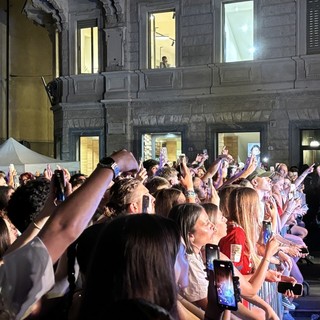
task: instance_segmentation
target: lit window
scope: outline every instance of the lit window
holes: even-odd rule
[[[149,68],[167,68],[176,66],[175,55],[176,42],[175,23],[175,10],[164,12],[154,12],[149,14]]]
[[[240,1],[242,2],[225,3],[223,6],[224,27],[223,32],[223,52],[224,62],[244,61],[249,60],[253,60],[255,50],[254,43],[253,25],[254,23],[254,12],[253,1]]]
[[[80,74],[89,73],[96,73],[99,71],[98,58],[98,29],[96,20],[92,20],[88,21],[84,21],[78,22],[78,49],[79,47],[78,56],[78,69]]]
[[[161,155],[165,157],[164,161],[174,162],[182,152],[181,132],[168,132],[164,133],[147,133],[142,135],[142,159],[145,160],[152,158],[160,161]]]
[[[218,133],[218,152],[222,152],[221,151],[225,145],[232,157],[236,160],[234,161],[245,163],[247,158],[252,154],[256,155],[258,165],[262,165],[261,164],[262,159],[260,153],[260,132],[225,132],[221,133]]]

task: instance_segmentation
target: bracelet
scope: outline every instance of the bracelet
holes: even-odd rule
[[[41,230],[41,229],[33,220],[33,224],[36,229]]]
[[[188,198],[192,197],[196,197],[196,194],[194,190],[188,190],[185,192],[185,196]]]

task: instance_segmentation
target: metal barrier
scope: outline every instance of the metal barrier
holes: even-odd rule
[[[264,281],[262,286],[258,293],[259,296],[270,305],[277,314],[278,315],[281,320],[283,316],[282,295],[283,294],[278,293],[277,288],[277,283],[275,282],[270,282]],[[270,264],[269,269],[276,270],[276,268],[274,264]],[[252,307],[252,304],[249,305]]]

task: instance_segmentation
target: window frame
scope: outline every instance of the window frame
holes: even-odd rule
[[[142,136],[145,134],[164,134],[176,132],[174,133],[180,133],[181,139],[181,151],[186,150],[186,138],[187,126],[183,125],[178,125],[176,126],[169,126],[157,127],[156,130],[154,126],[137,126],[133,127],[134,139],[134,144],[133,144],[135,152],[136,152],[135,156],[138,160],[139,159],[141,158],[143,153],[142,150]]]
[[[153,13],[164,12],[174,10],[175,12],[175,28],[176,28],[175,32],[176,36],[175,43],[175,62],[176,67],[180,65],[181,57],[181,52],[179,44],[180,43],[179,39],[180,35],[179,33],[180,19],[179,20],[180,12],[180,6],[174,1],[162,1],[164,2],[155,3],[151,4],[147,3],[140,4],[138,10],[138,16],[142,18],[139,21],[139,52],[140,50],[139,59],[139,69],[150,69],[150,57],[149,46],[150,48],[149,39],[149,15]]]
[[[306,20],[306,35],[305,33],[306,41],[306,53],[307,55],[320,54],[320,34],[319,36],[320,28],[320,24],[319,20],[320,16],[320,1],[318,0],[317,1],[317,3],[315,3],[315,0],[307,0],[305,6],[306,4],[306,12],[305,16]],[[318,10],[317,19],[313,19],[313,21],[317,21],[317,32],[314,32],[314,30],[313,30],[313,34],[317,33],[315,34],[319,35],[317,37],[313,37],[314,39],[317,38],[317,44],[318,44],[316,48],[311,48],[309,44],[309,39],[311,38],[310,33],[310,24],[308,23],[309,21],[310,23],[308,13],[309,15],[308,7],[308,3],[313,1],[313,6],[317,6],[318,7],[317,10]]]
[[[214,55],[213,60],[214,58],[214,63],[224,63],[228,64],[233,63],[243,63],[257,60],[259,53],[258,42],[260,26],[258,24],[258,5],[257,1],[253,1],[253,28],[254,32],[253,37],[253,44],[256,49],[252,60],[241,61],[227,62],[224,61],[224,12],[223,8],[225,3],[232,3],[248,1],[249,0],[240,0],[236,1],[226,0],[215,0],[214,3],[214,28],[213,37],[214,39],[213,43],[214,47],[213,49]]]
[[[211,151],[209,155],[211,159],[216,159],[220,153],[219,147],[218,134],[224,132],[228,133],[237,132],[241,133],[244,132],[260,132],[260,145],[261,155],[270,159],[268,148],[267,136],[268,134],[268,123],[264,122],[251,122],[249,123],[245,122],[243,123],[225,124],[219,123],[221,124],[213,124],[208,126],[208,134],[207,132],[208,140],[208,145],[213,146],[212,151],[209,147],[207,151]]]
[[[101,57],[99,53],[101,45],[99,39],[99,34],[98,19],[88,19],[86,20],[78,20],[77,23],[76,39],[77,39],[77,74],[95,74],[100,72],[101,68],[100,61],[99,57]],[[91,37],[91,68],[91,72],[85,73],[81,72],[81,31],[82,29],[86,29],[88,28],[92,29],[91,30],[91,36],[93,35],[93,28],[97,28],[97,38],[98,46],[97,50],[98,68],[97,72],[94,72],[94,50],[93,37]]]

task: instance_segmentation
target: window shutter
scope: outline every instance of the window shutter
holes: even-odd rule
[[[319,29],[320,7],[320,0],[307,0],[307,54],[316,54],[320,53],[320,40]]]

